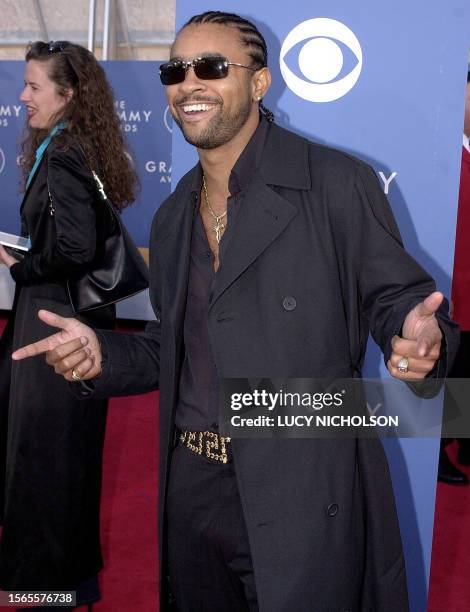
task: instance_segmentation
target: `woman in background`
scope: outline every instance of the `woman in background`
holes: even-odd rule
[[[110,200],[120,209],[133,202],[137,180],[126,155],[111,89],[102,69],[92,54],[81,46],[64,41],[34,42],[26,53],[25,86],[20,98],[27,110],[27,136],[23,146],[24,199],[21,205],[22,235],[30,237],[31,250],[20,261],[0,246],[0,262],[7,266],[16,284],[14,306],[0,346],[0,380],[10,382],[0,387],[0,422],[6,423],[6,466],[0,466],[4,476],[4,486],[0,496],[0,516],[3,527],[0,542],[0,588],[10,591],[77,590],[77,605],[99,600],[97,575],[102,566],[99,532],[99,512],[102,454],[107,407],[105,400],[76,400],[63,378],[56,375],[42,359],[11,363],[11,350],[49,335],[50,329],[37,318],[38,309],[46,308],[65,316],[74,316],[67,292],[67,281],[91,268],[103,237],[98,235],[96,210],[101,204],[91,172],[95,170],[100,177]],[[109,328],[114,325],[115,309],[109,306],[81,314],[79,318],[93,327]]]

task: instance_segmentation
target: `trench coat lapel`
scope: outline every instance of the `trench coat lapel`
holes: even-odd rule
[[[190,192],[184,192],[182,197],[175,201],[174,209],[168,214],[164,224],[161,229],[162,238],[157,240],[156,248],[160,253],[161,261],[165,262],[166,266],[164,271],[166,276],[168,291],[169,316],[177,333],[183,323],[185,307],[187,297],[190,255],[190,249],[193,219],[197,207],[191,200]]]
[[[221,295],[263,252],[286,228],[297,213],[297,209],[286,199],[277,193],[271,186],[278,186],[290,189],[301,190],[311,189],[311,181],[308,156],[308,142],[273,124],[269,130],[259,170],[254,174],[246,193],[219,271],[214,286],[211,307]]]
[[[262,253],[284,230],[296,213],[295,207],[265,184],[259,175],[255,175],[252,180],[245,196],[228,245],[224,255],[224,259],[215,280],[212,298],[211,307],[225,290],[236,280],[238,276],[256,260]]]

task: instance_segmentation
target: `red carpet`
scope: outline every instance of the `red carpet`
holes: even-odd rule
[[[156,393],[145,395],[111,400],[109,409],[104,458],[102,505],[102,542],[106,568],[101,575],[102,601],[93,608],[98,612],[109,612],[118,610],[157,611],[157,518],[156,514],[157,500],[157,433],[158,423],[156,405]]]
[[[438,483],[433,544],[428,612],[465,612],[470,610],[470,487],[459,487]],[[449,456],[456,464],[456,445],[452,444],[448,449]],[[470,478],[470,468],[459,466]]]

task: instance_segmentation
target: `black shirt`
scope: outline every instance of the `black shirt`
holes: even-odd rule
[[[179,397],[176,415],[176,425],[179,430],[202,431],[217,431],[219,411],[218,401],[219,387],[217,370],[211,350],[208,328],[209,299],[217,273],[214,272],[214,257],[209,245],[199,209],[194,217],[192,230],[187,300],[184,324],[184,339],[185,355],[180,378]],[[230,195],[227,200],[227,226],[219,244],[219,271],[223,266],[227,245],[232,238],[238,212],[243,204],[243,196],[260,162],[269,125],[262,116],[260,122],[251,139],[241,154],[231,172],[229,179],[229,189]],[[202,169],[200,165],[192,187],[191,196],[194,202],[199,202],[202,184]]]

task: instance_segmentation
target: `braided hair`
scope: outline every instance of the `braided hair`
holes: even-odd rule
[[[218,11],[208,11],[201,14],[193,16],[190,20],[185,23],[182,29],[190,25],[196,25],[208,23],[223,25],[237,28],[239,32],[241,41],[248,49],[248,53],[255,67],[262,68],[267,66],[268,54],[266,42],[263,36],[254,24],[236,14]],[[260,102],[259,106],[265,117],[268,122],[274,122],[274,114]]]

